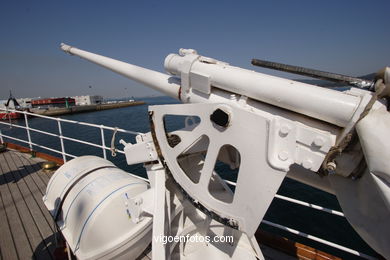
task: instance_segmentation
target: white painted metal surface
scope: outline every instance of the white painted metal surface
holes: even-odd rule
[[[156,149],[153,143],[153,140],[150,134],[150,133],[146,134],[141,134],[136,136],[136,143],[134,144],[124,142],[126,141],[120,140],[120,143],[124,145],[124,150],[125,154],[127,154],[126,158],[127,164],[131,165],[139,163],[152,162],[157,160],[158,158]]]
[[[226,219],[252,237],[271,202],[286,173],[283,167],[273,167],[267,163],[267,152],[264,148],[268,142],[267,137],[268,120],[234,107],[226,107],[232,119],[230,125],[225,129],[218,128],[208,119],[215,109],[221,108],[220,104],[188,104],[182,105],[151,106],[150,109],[153,113],[153,119],[159,146],[169,169],[178,184],[194,199],[211,211]],[[222,187],[220,192],[228,196],[213,195],[213,190],[209,187],[214,179],[216,185],[221,185],[214,171],[215,164],[219,153],[223,146],[228,144],[237,149],[240,155],[241,161],[236,190],[234,196]],[[171,133],[179,136],[182,141],[176,147],[170,147],[167,141],[163,118],[167,115],[179,115],[196,116],[200,117],[200,123],[194,127],[192,131],[186,130]],[[187,155],[196,145],[200,151],[206,151],[204,160],[198,160],[194,156],[185,167],[179,163],[179,157]],[[203,137],[209,140],[208,147],[197,143]],[[199,174],[199,179],[196,183],[187,176]],[[261,198],[258,203],[251,203],[257,198]],[[193,172],[200,166],[199,173]],[[257,174],[253,174],[253,169],[257,170]],[[247,124],[240,124],[242,119]],[[242,134],[246,139],[239,138]],[[257,133],[264,133],[261,137]]]
[[[182,105],[150,106],[152,117],[159,147],[166,163],[175,180],[191,197],[209,210],[237,226],[249,236],[253,235],[276,193],[290,166],[295,163],[312,170],[318,170],[331,146],[335,144],[335,139],[330,132],[319,131],[308,126],[298,124],[285,118],[269,115],[263,117],[235,106],[230,106],[226,104],[186,104]],[[229,145],[235,148],[240,155],[241,162],[236,166],[240,166],[235,193],[227,197],[219,197],[215,195],[210,187],[212,180],[217,181],[218,179],[214,169],[218,157],[225,157],[225,162],[233,166],[238,163],[231,160],[233,156],[220,154],[224,145]],[[199,124],[169,134],[165,132],[164,119],[167,115],[199,117]],[[229,125],[225,128],[221,128],[210,120],[210,116],[216,109],[222,109],[228,112],[230,118]],[[181,141],[172,148],[165,136],[169,135],[178,136]],[[179,161],[185,156],[192,156],[185,166]],[[191,155],[197,152],[203,152],[204,156]],[[208,144],[199,141],[203,138],[209,140]],[[199,175],[198,180],[194,181],[194,175]],[[258,200],[257,204],[252,202]]]
[[[182,90],[182,100],[191,102],[191,95],[189,91],[191,87],[198,91],[208,94],[211,87],[219,88],[234,93],[247,96],[254,99],[293,111],[335,124],[339,126],[346,126],[353,116],[361,101],[360,97],[347,94],[329,89],[321,88],[307,84],[255,72],[232,66],[226,63],[191,53],[186,55],[182,50],[181,55],[171,54],[167,57],[164,63],[165,69],[170,73],[181,77],[182,83],[186,76],[189,85]],[[205,88],[204,83],[208,83],[208,88]]]
[[[60,213],[56,223],[72,251],[80,259],[133,259],[140,255],[151,242],[152,216],[144,216],[140,219],[134,220],[135,215],[130,206],[132,198],[148,190],[148,184],[115,167],[111,162],[94,156],[82,156],[70,161],[59,168],[50,180],[44,198],[44,202],[54,218]]]

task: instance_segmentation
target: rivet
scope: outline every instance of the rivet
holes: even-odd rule
[[[286,161],[289,157],[289,153],[286,151],[281,151],[280,153],[279,151],[278,158],[282,161]]]
[[[322,147],[325,143],[325,142],[324,138],[323,138],[319,136],[318,136],[314,138],[313,143],[315,146]]]
[[[288,125],[282,125],[280,128],[279,132],[280,136],[284,137],[288,135],[291,129],[292,128]]]
[[[313,164],[312,160],[311,160],[307,158],[303,160],[302,165],[303,167],[307,169],[311,169],[313,165]]]

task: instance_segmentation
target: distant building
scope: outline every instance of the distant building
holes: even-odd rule
[[[18,105],[23,108],[31,108],[31,98],[18,98],[20,99],[15,99]],[[11,109],[15,109],[15,103],[11,101],[10,103],[8,100],[0,100],[0,108],[5,109],[6,107],[7,101],[8,103],[8,108]]]
[[[103,97],[98,95],[87,95],[83,96],[78,96],[72,97],[75,99],[75,103],[77,106],[84,105],[92,105],[99,104],[103,103]]]
[[[0,108],[4,109],[5,107],[5,103],[6,105],[7,100],[0,100]]]
[[[59,107],[67,107],[74,106],[75,104],[75,99],[73,98],[67,97],[64,97],[60,98],[47,98],[43,99],[33,100],[31,102],[32,107],[35,108],[40,107],[40,108]]]

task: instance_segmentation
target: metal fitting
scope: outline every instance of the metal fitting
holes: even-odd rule
[[[318,147],[322,147],[325,143],[325,141],[323,137],[319,136],[318,136],[314,138],[313,143],[314,145]]]
[[[282,161],[286,161],[289,157],[289,153],[286,151],[280,151],[278,155],[278,158]]]
[[[337,166],[335,162],[328,162],[326,166],[326,170],[328,174],[335,174],[336,172],[336,170]]]
[[[285,124],[286,125],[282,125],[279,131],[279,135],[282,137],[286,137],[289,133],[291,131],[291,127],[290,126]]]

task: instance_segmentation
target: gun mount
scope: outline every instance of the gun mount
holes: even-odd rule
[[[164,244],[147,237],[146,232],[143,239],[150,239],[153,246],[153,258],[162,259],[174,258],[193,259],[211,254],[219,259],[263,258],[253,234],[261,221],[282,181],[286,176],[336,195],[348,220],[356,230],[373,248],[386,257],[390,257],[389,240],[390,228],[387,223],[390,216],[390,163],[390,148],[385,144],[390,126],[390,117],[383,94],[389,91],[388,73],[375,82],[375,92],[352,88],[343,92],[272,76],[232,66],[227,63],[199,55],[193,49],[180,49],[179,54],[169,54],[164,63],[168,75],[81,50],[62,43],[61,49],[68,53],[83,58],[189,104],[154,106],[149,107],[151,132],[137,136],[137,142],[132,144],[122,141],[128,164],[144,163],[151,185],[150,189],[132,198],[129,212],[136,224],[143,219],[143,214],[153,215],[153,236],[207,234],[232,233],[237,240],[232,244],[210,244],[186,245],[182,243]],[[213,169],[217,161],[221,161],[238,170],[236,187],[233,191]],[[164,119],[169,115],[186,117],[184,128],[173,132],[167,132]],[[71,246],[76,255],[78,249]]]

